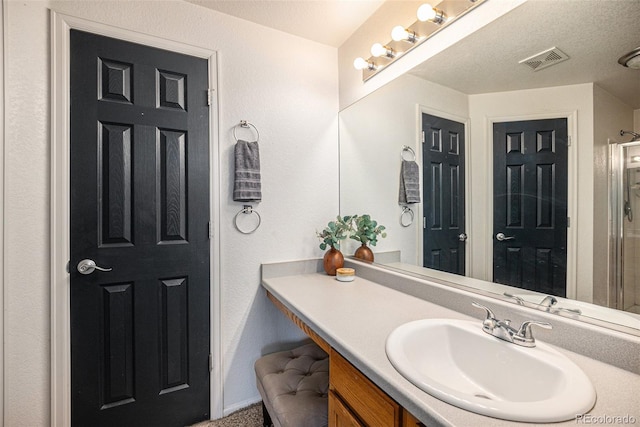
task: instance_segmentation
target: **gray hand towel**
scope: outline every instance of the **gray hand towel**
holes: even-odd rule
[[[234,201],[250,202],[251,201],[261,201],[261,179],[260,166],[259,147],[257,141],[251,142],[240,140],[235,144],[234,156],[235,154],[235,168],[233,198]]]
[[[399,192],[399,204],[407,204],[420,203],[420,192],[419,171],[419,167],[415,161],[402,160],[401,168]]]

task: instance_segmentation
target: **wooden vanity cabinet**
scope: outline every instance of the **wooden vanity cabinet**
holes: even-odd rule
[[[401,419],[401,407],[336,351],[332,348],[330,353],[329,364],[329,383],[330,391],[340,399],[353,413],[359,419],[366,425],[372,427],[400,427]]]
[[[318,345],[329,354],[329,388],[328,405],[329,427],[427,427],[418,420],[383,391],[333,348],[275,297],[267,291],[268,298]]]

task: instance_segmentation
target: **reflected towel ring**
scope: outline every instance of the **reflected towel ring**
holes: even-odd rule
[[[244,234],[250,234],[256,231],[259,227],[261,223],[261,217],[257,211],[253,209],[252,205],[244,205],[242,210],[237,213],[234,218],[234,222],[236,229],[240,232]],[[240,214],[244,214],[248,215],[255,214],[257,217],[257,222],[256,226],[252,229],[247,231],[240,228],[238,224],[238,219]]]
[[[414,213],[411,208],[407,206],[403,206],[402,208],[402,212],[400,216],[400,222],[401,226],[406,227],[408,227],[413,223],[414,219]]]
[[[402,148],[401,155],[401,159],[403,160],[412,161],[416,161],[416,155],[414,150],[410,147],[406,145],[405,144]],[[406,152],[407,152],[413,157],[409,159],[405,159],[405,156],[404,156]]]
[[[251,128],[255,131],[256,135],[256,139],[255,142],[258,142],[260,137],[259,132],[256,126],[251,123],[250,123],[245,120],[241,120],[240,123],[233,127],[233,136],[237,143],[238,139],[236,134],[236,130],[238,127],[243,128]]]

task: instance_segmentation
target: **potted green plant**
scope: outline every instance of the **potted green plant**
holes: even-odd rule
[[[372,262],[374,259],[374,254],[368,245],[372,246],[376,246],[378,237],[385,238],[386,236],[385,227],[380,225],[367,214],[359,216],[355,215],[351,218],[355,226],[350,236],[353,239],[361,243],[361,245],[355,252],[354,256],[359,259]]]
[[[344,257],[340,250],[340,241],[347,239],[352,231],[352,216],[345,216],[343,217],[337,216],[335,221],[330,221],[327,226],[320,232],[315,231],[317,236],[321,242],[318,247],[323,250],[329,249],[325,254],[323,260],[324,269],[328,275],[335,276],[337,268],[342,268],[344,264]]]

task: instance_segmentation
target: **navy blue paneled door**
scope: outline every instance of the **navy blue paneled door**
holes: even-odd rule
[[[70,264],[72,425],[77,426],[182,426],[209,418],[210,397],[209,360],[210,347],[209,182],[209,112],[207,104],[208,65],[206,60],[77,31],[72,31],[70,72],[71,98],[71,189],[71,257]],[[76,268],[90,260],[105,270],[89,268],[82,273]]]
[[[494,260],[493,277],[495,282],[548,294],[565,297],[566,293],[567,250],[568,146],[567,119],[547,119],[539,120],[498,123],[494,124],[494,186],[493,251]]]
[[[465,248],[466,242],[465,219],[465,139],[464,124],[427,114],[422,114],[423,150],[423,266],[430,268],[462,275],[465,275]]]

